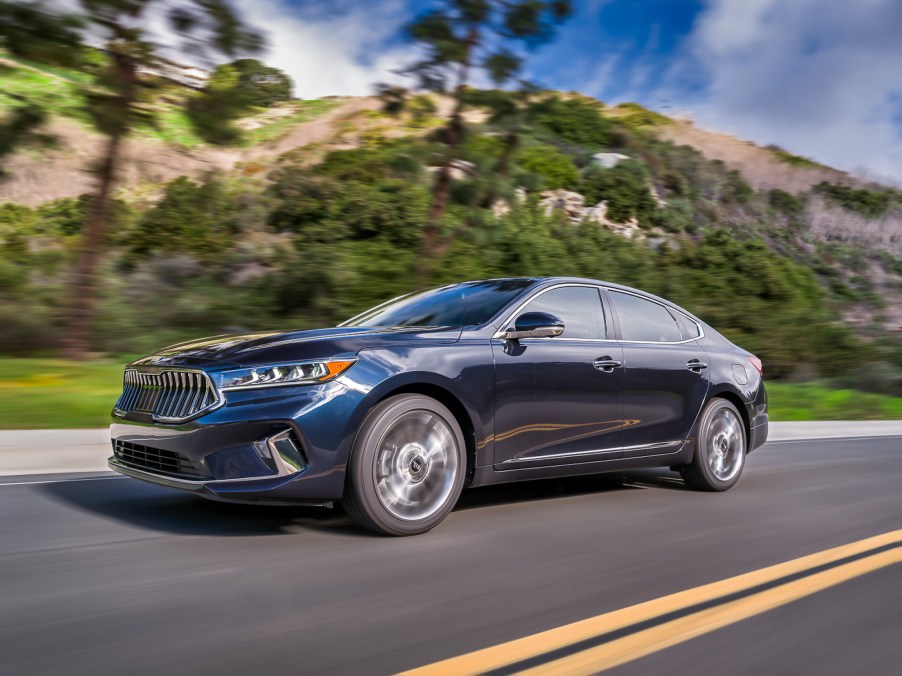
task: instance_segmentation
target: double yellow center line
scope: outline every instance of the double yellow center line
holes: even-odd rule
[[[870,572],[902,562],[902,530],[897,530],[713,583],[691,589],[405,672],[417,676],[484,674],[499,676],[506,674],[591,674],[608,669],[780,606]]]

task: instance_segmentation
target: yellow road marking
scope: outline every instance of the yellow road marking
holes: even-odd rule
[[[896,563],[902,563],[902,550],[895,549],[847,564],[738,600],[684,617],[576,654],[521,672],[524,675],[535,676],[549,674],[575,676],[598,673],[717,629],[778,607],[851,579]]]
[[[677,593],[453,658],[405,672],[409,676],[478,674],[526,659],[678,610],[763,584],[822,565],[827,564],[886,545],[902,541],[902,530],[897,530]],[[684,640],[728,623],[716,624],[712,618],[734,617],[734,622],[847,579],[876,569],[869,566],[879,563],[881,567],[901,561],[902,550],[896,549],[857,561],[729,603],[626,637],[542,666],[558,665],[557,673],[562,673],[562,663],[589,653],[594,654],[591,671],[599,671],[601,656],[595,652],[612,646],[644,635],[648,646],[656,645],[662,634],[657,629],[679,623],[702,616],[702,625],[711,627],[702,631],[681,624],[681,630],[689,632]],[[636,644],[631,644],[624,654],[633,655],[617,663],[640,656]],[[773,603],[784,596],[788,600],[753,611],[759,604]],[[648,648],[643,655],[666,646]],[[574,666],[574,673],[582,673]],[[836,580],[826,585],[825,580]],[[805,589],[811,590],[795,596]]]

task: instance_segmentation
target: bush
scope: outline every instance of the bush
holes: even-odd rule
[[[248,106],[269,107],[277,103],[291,100],[293,84],[291,78],[284,72],[276,68],[268,66],[255,59],[240,59],[225,65],[218,66],[213,73],[214,78],[219,70],[229,68],[237,75],[236,91],[240,94]]]
[[[131,262],[156,252],[169,252],[194,256],[200,260],[215,261],[231,246],[232,240],[229,224],[229,217],[232,207],[223,185],[214,179],[199,186],[184,176],[167,183],[162,200],[141,217],[127,239],[128,256]]]
[[[898,196],[892,191],[877,191],[866,189],[857,189],[844,185],[821,182],[811,190],[816,193],[821,195],[848,210],[859,214],[867,218],[876,218],[885,214]]]
[[[582,146],[588,149],[598,149],[603,147],[609,142],[610,123],[601,115],[598,105],[579,99],[571,99],[563,100],[557,97],[552,97],[533,104],[529,110],[529,116],[540,126],[564,143]]]
[[[565,188],[570,189],[578,187],[579,172],[572,159],[553,146],[532,146],[521,151],[518,158],[518,164],[526,171],[541,176],[543,180],[543,186],[547,189]]]
[[[649,220],[656,210],[657,205],[649,190],[648,179],[645,169],[639,162],[633,160],[621,162],[609,170],[596,166],[589,169],[583,178],[581,191],[586,197],[589,204],[606,201],[608,208],[608,217],[614,222],[624,222],[634,217],[644,222]]]

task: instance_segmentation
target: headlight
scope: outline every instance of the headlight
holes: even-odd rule
[[[216,378],[219,390],[231,390],[320,383],[333,379],[355,363],[357,359],[344,359],[280,364],[231,370],[212,375]]]

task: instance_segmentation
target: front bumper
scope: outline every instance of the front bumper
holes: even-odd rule
[[[355,431],[370,405],[367,395],[336,381],[320,385],[228,392],[224,405],[197,419],[181,425],[156,424],[144,414],[132,413],[114,419],[111,429],[114,456],[109,459],[111,469],[138,479],[220,500],[274,504],[326,504],[342,498],[347,460]],[[266,444],[267,439],[287,431],[302,454],[303,463],[287,463]]]

